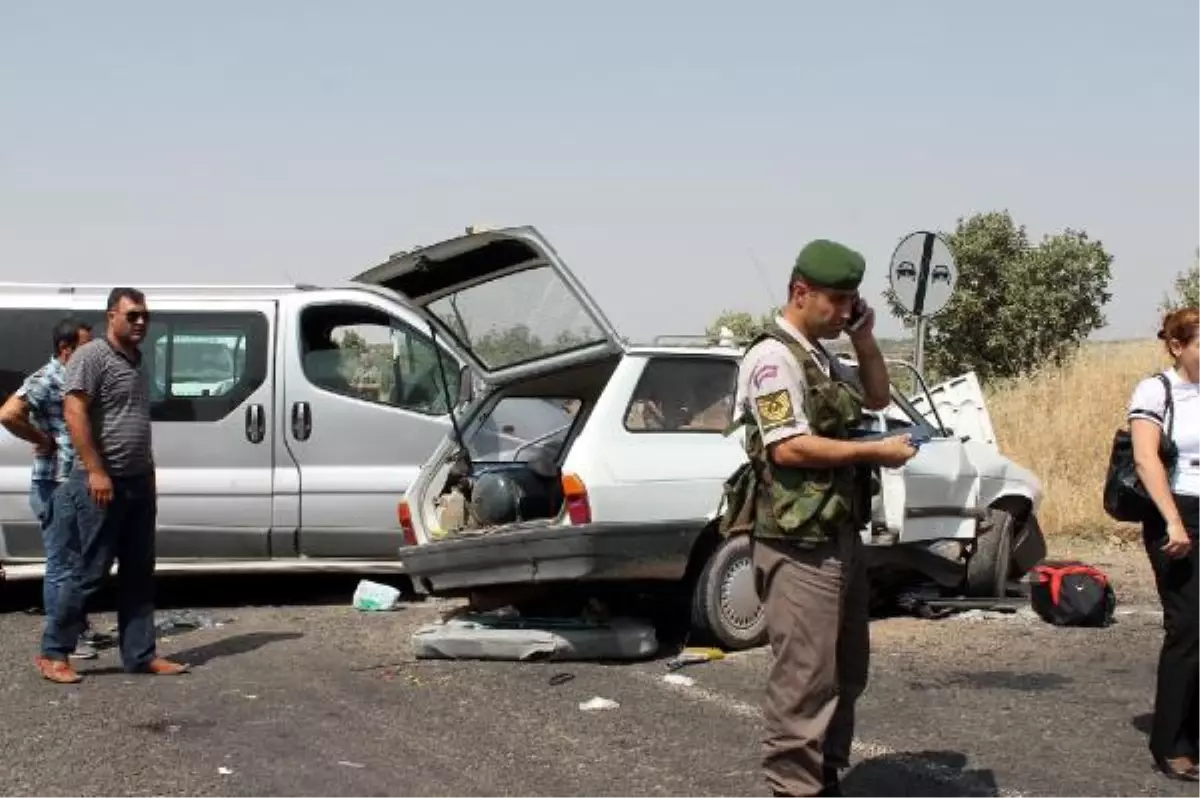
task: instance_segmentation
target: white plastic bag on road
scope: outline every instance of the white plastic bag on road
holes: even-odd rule
[[[585,702],[581,702],[578,708],[582,711],[599,711],[615,709],[619,708],[619,703],[610,699],[597,696]]]
[[[395,609],[399,606],[400,591],[393,587],[368,580],[361,580],[358,585],[353,596],[353,608],[362,611],[390,611]]]

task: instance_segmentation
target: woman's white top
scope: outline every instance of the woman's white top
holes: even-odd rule
[[[1179,453],[1177,464],[1169,475],[1172,491],[1177,494],[1195,496],[1200,495],[1200,384],[1185,382],[1173,368],[1162,373],[1168,378],[1174,406],[1172,436]],[[1149,420],[1159,425],[1165,431],[1170,424],[1170,419],[1166,417],[1166,392],[1160,379],[1156,376],[1142,380],[1136,387],[1130,400],[1128,419],[1140,418]]]

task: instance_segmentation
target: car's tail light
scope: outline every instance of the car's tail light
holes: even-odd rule
[[[411,509],[407,501],[400,501],[397,508],[398,519],[402,532],[403,539],[406,545],[415,546],[418,542],[416,536],[412,518]]]
[[[573,474],[564,474],[561,480],[568,517],[572,524],[586,524],[591,523],[592,515],[586,487],[580,478]]]

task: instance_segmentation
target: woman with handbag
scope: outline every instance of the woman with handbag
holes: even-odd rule
[[[1163,609],[1165,637],[1160,654],[1150,746],[1157,767],[1171,779],[1198,781],[1198,733],[1200,726],[1198,715],[1198,601],[1197,531],[1200,509],[1200,317],[1195,307],[1181,309],[1166,315],[1159,336],[1173,360],[1173,367],[1138,384],[1133,394],[1128,414],[1137,477],[1153,504],[1143,517],[1143,537]]]

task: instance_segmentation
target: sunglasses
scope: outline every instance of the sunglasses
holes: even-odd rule
[[[143,310],[141,311],[129,311],[124,314],[124,317],[127,322],[134,325],[140,321],[142,322],[149,323],[150,319],[150,312]]]

